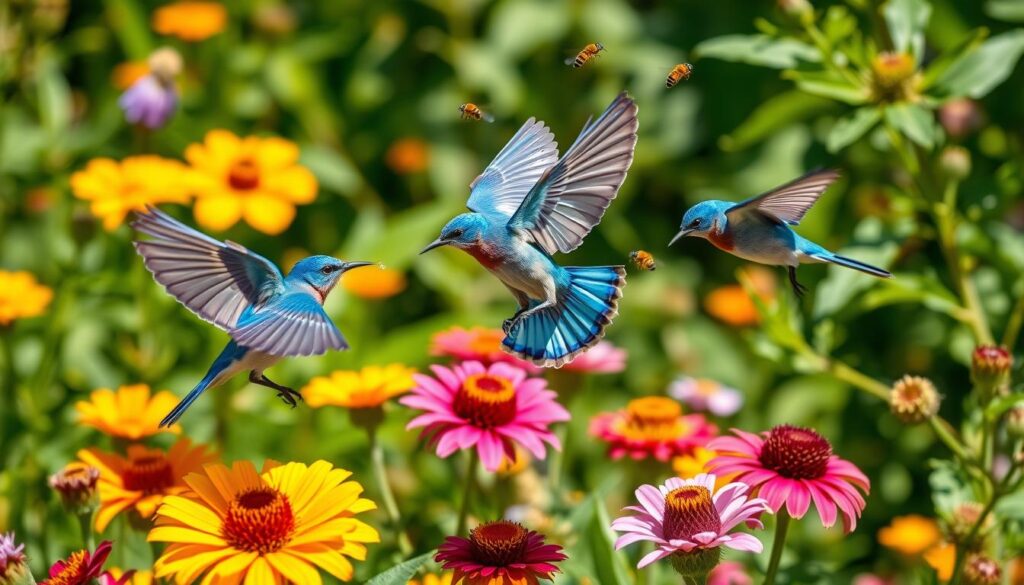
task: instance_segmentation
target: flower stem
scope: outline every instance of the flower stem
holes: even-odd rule
[[[785,508],[781,508],[776,516],[776,521],[775,536],[773,542],[771,555],[765,578],[763,585],[774,585],[786,539],[790,522],[790,517]]]
[[[1010,315],[1002,340],[1002,345],[1012,350],[1016,343],[1020,333],[1021,329],[1024,324],[1024,293],[1018,299]]]
[[[977,520],[963,542],[969,546],[975,539],[981,527],[995,506],[1001,495],[997,487],[986,506],[979,515]],[[967,555],[967,546],[957,546],[955,553],[954,571],[949,582],[951,584],[959,584]]]
[[[76,514],[79,526],[83,547],[91,551],[94,549],[94,542],[92,529],[93,511],[81,513]]]
[[[398,546],[404,558],[414,551],[408,536],[401,526],[401,515],[388,478],[383,447],[377,439],[377,428],[366,428],[370,445],[372,467],[375,478],[389,522],[394,530]]]
[[[475,483],[475,479],[479,458],[476,450],[471,450],[469,455],[470,459],[467,465],[463,495],[455,534],[459,536],[464,534],[467,526],[470,504]]]

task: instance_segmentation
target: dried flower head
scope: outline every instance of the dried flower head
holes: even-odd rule
[[[998,563],[994,560],[982,554],[972,554],[967,559],[964,568],[964,575],[963,583],[966,585],[999,585],[1002,581],[1002,573]]]
[[[906,375],[893,385],[889,395],[890,408],[892,413],[902,422],[906,424],[916,424],[926,421],[938,413],[940,401],[940,397],[933,383],[925,377]]]

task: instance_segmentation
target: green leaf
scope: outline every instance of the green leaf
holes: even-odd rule
[[[693,50],[695,56],[721,59],[727,61],[780,69],[789,69],[797,66],[802,62],[820,62],[820,54],[813,46],[791,39],[774,39],[765,35],[726,35],[709,39],[697,45]]]
[[[901,103],[888,106],[885,110],[885,117],[886,121],[911,140],[926,149],[932,149],[937,139],[937,127],[931,112],[916,104]]]
[[[1019,405],[1024,406],[1024,395],[1018,394],[1011,394],[1011,395],[998,398],[994,400],[986,407],[985,412],[986,417],[990,420],[995,420],[1011,409]]]
[[[992,18],[1012,22],[1024,22],[1024,1],[1020,0],[990,0],[986,3],[985,10],[986,14]]]
[[[391,568],[368,580],[366,585],[404,585],[411,579],[418,569],[428,562],[435,553],[431,552],[413,558]]]
[[[730,134],[720,139],[720,147],[727,151],[738,151],[752,146],[791,124],[813,118],[838,107],[835,101],[808,94],[798,90],[794,90],[774,96],[764,102],[743,122]]]
[[[955,63],[976,49],[989,33],[987,28],[982,27],[972,31],[965,38],[952,48],[945,51],[931,62],[925,70],[922,81],[922,88],[926,89],[934,85],[937,80]]]
[[[890,0],[882,10],[893,41],[896,51],[909,53],[915,57],[915,61],[919,63],[923,54],[924,40],[924,30],[928,23],[931,12],[931,5],[925,0]]]
[[[827,141],[828,152],[835,153],[856,141],[869,131],[881,120],[882,114],[878,108],[861,108],[856,110],[850,115],[837,121],[830,132]]]
[[[947,68],[944,74],[936,81],[934,91],[941,97],[957,97],[966,96],[977,99],[986,95],[1010,76],[1024,51],[1024,28],[991,37],[975,50],[968,53]]]
[[[861,105],[868,102],[870,94],[866,86],[855,84],[839,75],[831,72],[804,72],[792,70],[784,73],[782,77],[794,80],[798,88],[808,93],[837,100],[853,105]]]
[[[591,544],[596,571],[597,581],[603,584],[614,585],[628,585],[631,581],[628,576],[621,554],[614,549],[612,534],[610,530],[610,521],[604,506],[599,498],[592,498],[594,511],[589,531],[589,540]]]

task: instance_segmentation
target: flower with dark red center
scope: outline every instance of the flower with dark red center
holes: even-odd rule
[[[641,460],[650,457],[666,462],[673,457],[690,454],[697,448],[704,445],[717,434],[717,428],[701,414],[684,415],[680,403],[668,397],[648,396],[630,401],[624,410],[599,414],[591,420],[590,433],[609,444],[609,454],[614,460],[629,455],[632,459]]]
[[[468,539],[454,536],[447,537],[434,558],[445,569],[454,571],[453,582],[465,585],[517,585],[536,584],[538,579],[550,580],[559,570],[556,564],[567,558],[559,545],[545,544],[542,534],[528,530],[517,523],[502,520],[479,525],[471,531]]]
[[[67,559],[55,562],[49,569],[49,578],[41,582],[40,585],[86,585],[91,583],[100,576],[104,564],[112,549],[112,543],[108,541],[102,541],[92,554],[87,550],[80,550],[70,555]]]
[[[226,541],[237,549],[264,554],[278,550],[291,538],[295,528],[295,517],[287,496],[268,487],[260,487],[240,492],[230,504],[223,520],[222,531]]]
[[[980,393],[983,400],[987,402],[1003,391],[1009,380],[1011,369],[1013,365],[1013,356],[1006,348],[999,346],[983,345],[977,347],[972,354],[972,380]]]
[[[555,399],[555,393],[547,389],[546,382],[539,378],[528,378],[524,370],[505,363],[493,363],[489,367],[475,361],[466,361],[451,368],[431,366],[436,378],[418,374],[414,376],[416,387],[398,401],[404,405],[426,411],[407,424],[407,429],[420,428],[436,443],[438,456],[445,458],[460,449],[475,448],[485,468],[490,471],[498,470],[505,458],[515,459],[515,444],[523,446],[539,460],[546,457],[545,442],[558,450],[561,444],[548,428],[551,423],[569,420],[570,415]]]
[[[870,488],[870,481],[855,465],[834,455],[829,442],[814,430],[781,424],[760,436],[733,428],[734,437],[720,437],[710,442],[708,447],[720,455],[708,463],[709,470],[726,474],[736,474],[735,480],[750,484],[776,513],[785,504],[789,515],[795,518],[803,518],[813,500],[824,527],[830,527],[836,522],[837,514],[841,514],[845,532],[852,532],[866,503],[858,488],[867,494]]]
[[[87,513],[93,511],[96,503],[97,485],[100,473],[98,469],[79,462],[74,462],[69,464],[63,469],[49,478],[49,485],[59,493],[63,504],[68,511],[75,514]]]
[[[750,487],[744,483],[734,482],[716,490],[716,476],[702,473],[691,479],[670,478],[663,486],[642,485],[635,492],[638,504],[625,508],[635,514],[618,518],[611,523],[614,530],[623,533],[614,543],[617,550],[640,541],[654,542],[655,549],[640,560],[637,568],[642,568],[667,556],[678,573],[690,577],[705,577],[719,562],[722,547],[758,553],[763,550],[762,542],[750,534],[731,532],[741,523],[762,528],[759,515],[769,510],[764,499],[746,497]]]

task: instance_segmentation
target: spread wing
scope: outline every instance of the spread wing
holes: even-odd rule
[[[313,296],[305,292],[288,294],[277,298],[244,317],[231,334],[235,341],[240,345],[276,356],[300,356],[319,355],[331,350],[343,350],[349,347],[345,339]]]
[[[142,257],[145,265],[159,283],[174,297],[201,318],[210,322],[229,332],[247,307],[260,305],[283,288],[283,278],[278,268],[267,259],[234,242],[221,242],[183,224],[154,207],[148,207],[146,212],[137,213],[132,228],[154,239],[134,242],[135,248]]]
[[[837,170],[826,169],[814,171],[770,191],[739,203],[728,210],[727,214],[744,213],[754,210],[758,211],[776,220],[796,226],[821,195],[840,176]]]
[[[558,154],[553,135],[544,123],[530,117],[488,166],[470,185],[471,193],[467,205],[471,210],[481,213],[498,213],[507,217],[512,215],[532,188],[546,171],[557,162]]]
[[[583,239],[601,219],[608,206],[622,184],[632,160],[637,137],[637,105],[624,91],[615,99],[595,122],[586,125],[575,142],[553,168],[534,186],[509,221],[508,226],[523,232],[550,254],[560,251],[564,253],[572,251],[581,244]]]

